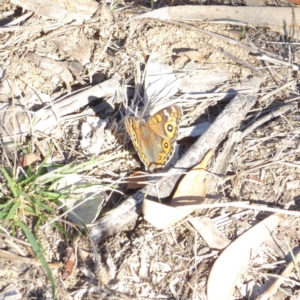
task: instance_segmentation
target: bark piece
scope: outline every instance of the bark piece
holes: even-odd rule
[[[71,1],[53,0],[46,0],[48,1],[40,0],[29,0],[25,1],[17,0],[11,0],[12,3],[40,15],[53,19],[60,20],[65,23],[70,22],[74,20],[78,21],[89,20],[96,11],[98,7],[98,3],[92,0],[75,0]]]
[[[257,26],[261,26],[288,33],[291,28],[293,33],[300,24],[300,8],[296,7],[290,7],[254,6],[220,6],[222,5],[214,6],[196,6],[185,6],[167,7],[155,10],[136,17],[136,19],[141,18],[150,18],[170,20],[181,20],[206,21],[219,21],[242,25]]]
[[[109,97],[114,96],[116,92],[121,86],[121,77],[118,75],[106,81],[66,98],[56,102],[50,107],[48,106],[39,110],[32,121],[29,114],[25,111],[21,104],[9,105],[11,104],[4,104],[0,110],[0,134],[2,134],[5,151],[9,157],[14,157],[12,156],[16,149],[16,145],[22,141],[23,137],[31,132],[33,123],[33,129],[39,132],[46,133],[58,125],[61,120],[64,116],[72,113],[80,108],[97,99],[104,97]]]

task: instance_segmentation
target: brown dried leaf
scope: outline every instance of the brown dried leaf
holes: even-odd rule
[[[62,275],[64,279],[68,277],[72,272],[75,262],[75,255],[72,247],[67,247],[65,253],[66,251],[66,255],[64,259],[64,264],[65,262],[64,268],[63,275]]]
[[[175,64],[175,68],[177,69],[181,69],[183,68],[185,64],[189,59],[187,56],[181,56],[177,58],[176,57]]]
[[[34,153],[29,153],[27,154],[21,154],[19,158],[20,162],[22,167],[24,167],[28,166],[37,161],[40,159],[38,155]]]
[[[189,218],[189,221],[202,237],[208,245],[211,248],[216,249],[220,249],[220,250],[225,248],[229,245],[231,241],[223,236],[216,226],[214,222],[209,218],[204,216],[205,217],[197,218]]]
[[[295,4],[300,5],[300,0],[289,0],[287,1]]]
[[[78,82],[84,85],[85,83],[83,79],[80,74],[84,69],[83,65],[79,62],[75,61],[71,62],[68,62],[67,65],[68,68],[73,75],[74,75]]]
[[[101,10],[101,19],[107,24],[112,24],[115,20],[114,15],[112,11],[113,10],[107,9],[109,8],[105,5],[102,5]]]
[[[92,48],[92,42],[87,38],[85,34],[82,30],[79,29],[69,34],[58,37],[52,41],[56,46],[62,50],[67,53],[78,61],[83,65],[90,63],[90,60]]]
[[[51,77],[55,75],[58,75],[65,83],[69,92],[71,91],[71,87],[70,85],[73,81],[73,77],[66,64],[58,62],[50,58],[41,56],[37,54],[32,52],[27,52],[26,57],[27,59],[32,62],[40,68],[44,75]]]
[[[188,50],[190,51],[186,51],[178,53],[179,56],[184,56],[188,57],[191,61],[200,61],[204,59],[204,54],[198,51],[194,50]]]

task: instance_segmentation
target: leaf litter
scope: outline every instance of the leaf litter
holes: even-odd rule
[[[50,153],[48,162],[55,171],[57,162],[63,165],[86,163],[95,155],[112,157],[71,172],[85,182],[84,189],[95,180],[104,195],[100,216],[109,216],[114,209],[125,203],[123,193],[130,174],[142,167],[137,155],[130,151],[132,147],[124,127],[124,117],[130,113],[150,113],[161,105],[181,104],[184,112],[181,129],[179,158],[187,151],[203,131],[195,129],[203,124],[208,128],[225,108],[231,97],[240,92],[257,97],[257,103],[240,125],[229,133],[228,140],[236,133],[242,133],[236,141],[216,145],[216,160],[224,153],[223,165],[216,170],[207,170],[208,193],[206,198],[225,206],[214,207],[205,212],[205,219],[201,219],[201,209],[167,229],[158,230],[140,218],[95,246],[84,228],[71,223],[62,210],[57,210],[45,224],[57,219],[72,238],[71,242],[56,228],[45,225],[39,228],[37,237],[55,279],[57,299],[83,299],[87,297],[114,299],[214,299],[210,292],[220,289],[220,281],[214,274],[223,254],[234,244],[242,243],[235,251],[250,254],[242,238],[253,247],[252,241],[247,240],[247,233],[269,217],[267,211],[251,209],[250,205],[297,211],[299,198],[299,143],[298,78],[299,54],[297,40],[263,27],[244,27],[237,23],[189,22],[190,26],[156,20],[131,19],[148,11],[151,3],[119,2],[97,9],[95,4],[74,12],[62,9],[41,10],[30,1],[22,4],[30,11],[19,13],[13,1],[1,1],[1,11],[8,13],[0,29],[1,47],[0,79],[2,165],[10,169],[15,178],[26,171],[17,158],[29,154],[44,158]],[[235,299],[256,299],[264,293],[278,293],[292,299],[299,298],[297,271],[286,270],[299,260],[299,255],[289,258],[292,249],[296,254],[299,241],[299,216],[281,216],[281,222],[273,233],[273,242],[259,231],[252,239],[260,240],[259,250],[242,263],[235,261],[240,275],[226,285]],[[16,297],[48,299],[52,297],[51,285],[43,268],[20,258],[25,256],[36,262],[35,255],[28,245],[24,245],[25,237],[21,230],[12,236],[8,227],[2,222],[2,250],[15,255],[10,259],[1,252],[1,290],[3,295],[13,287]],[[145,70],[150,57],[154,54],[159,65],[171,73],[181,94],[171,97],[169,93],[158,95],[144,93],[144,82],[151,82]],[[70,245],[77,261],[65,277],[63,269],[52,268],[51,263],[62,262],[65,251]],[[36,220],[19,213],[21,220],[35,233]],[[156,178],[165,174],[147,174],[149,185],[155,186]],[[233,273],[230,267],[221,265],[222,279]],[[78,187],[74,183],[63,187],[73,196]],[[188,61],[178,62],[177,57],[197,54]],[[247,202],[248,207],[229,206],[231,202]],[[280,290],[273,279],[281,275],[290,278],[281,278]],[[29,167],[37,169],[41,162],[32,160]],[[159,5],[164,6],[165,2],[153,2],[154,14]],[[2,186],[1,195],[8,196],[8,190]],[[122,220],[115,220],[116,226],[122,226]],[[77,22],[67,24],[75,15]],[[272,292],[267,288],[274,282]],[[87,194],[81,192],[81,197],[88,198]],[[55,177],[49,183],[54,185]]]

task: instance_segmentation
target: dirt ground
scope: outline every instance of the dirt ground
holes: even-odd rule
[[[108,156],[108,160],[93,166],[81,173],[82,178],[101,184],[103,198],[95,223],[111,210],[121,206],[135,191],[126,188],[125,179],[136,171],[147,171],[136,153],[124,124],[126,116],[149,106],[146,115],[158,105],[174,103],[181,106],[182,112],[178,140],[179,150],[175,159],[180,159],[204,132],[191,134],[191,130],[199,126],[211,126],[238,93],[256,97],[256,103],[237,127],[231,129],[226,137],[216,147],[212,166],[222,154],[227,153],[224,172],[207,169],[208,177],[216,183],[214,190],[210,189],[207,197],[214,200],[208,203],[221,204],[204,211],[199,209],[169,228],[158,230],[141,216],[95,246],[84,229],[72,223],[61,207],[56,208],[50,220],[58,218],[70,239],[50,225],[40,227],[38,236],[56,283],[56,299],[219,299],[207,292],[224,288],[223,281],[232,289],[233,299],[299,299],[299,208],[300,176],[299,140],[300,128],[299,97],[299,73],[296,67],[300,65],[298,36],[291,37],[268,28],[243,26],[226,22],[188,22],[194,29],[156,19],[132,19],[138,15],[164,7],[200,3],[134,2],[114,2],[100,7],[95,15],[81,24],[64,23],[36,13],[30,14],[20,24],[21,30],[4,28],[7,23],[17,19],[29,12],[8,1],[0,1],[1,24],[0,33],[0,79],[1,126],[6,127],[12,111],[27,115],[28,121],[18,124],[17,149],[4,146],[7,130],[1,132],[1,166],[13,165],[14,156],[9,151],[20,153],[22,149],[31,150],[29,141],[33,140],[35,145],[33,152],[41,158],[32,167],[39,165],[52,144],[51,163],[84,163],[94,156]],[[14,236],[12,225],[1,220],[0,273],[1,299],[52,299],[51,284],[24,234],[19,230]],[[44,107],[53,107],[61,100],[117,76],[121,78],[121,92],[102,97],[95,97],[65,114],[57,113],[52,127],[36,128],[34,118]],[[171,67],[177,78],[184,77],[178,92],[162,102],[147,102],[143,96],[147,65],[153,52],[160,64]],[[244,243],[239,238],[274,213],[281,217],[270,238],[260,229]],[[221,278],[213,277],[213,268],[216,262],[236,241],[236,252],[249,255],[242,261],[234,251],[228,256],[234,259],[216,270]],[[242,43],[277,58],[277,62],[259,59],[258,55],[246,49]],[[202,235],[190,218],[208,222],[211,232]],[[66,271],[66,250],[69,246],[73,250],[71,268]],[[92,150],[93,131],[100,133],[96,145],[97,151]],[[100,119],[102,123],[86,135],[84,129],[97,123]],[[33,229],[37,221],[29,216],[26,222]],[[225,205],[238,202],[249,205],[244,207]],[[228,284],[227,279],[236,271],[237,276]],[[235,134],[241,134],[236,141],[229,145]],[[258,240],[255,252],[249,250]],[[196,58],[184,53],[192,50]],[[219,2],[208,5],[232,5]],[[11,291],[10,298],[1,297]],[[7,184],[3,176],[0,185]],[[269,293],[267,298],[262,297],[263,293]],[[251,205],[263,207],[252,209]],[[24,262],[23,257],[31,259]],[[218,239],[223,241],[216,245]]]

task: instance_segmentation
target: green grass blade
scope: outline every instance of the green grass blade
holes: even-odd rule
[[[36,242],[36,240],[34,236],[27,226],[21,222],[19,221],[15,221],[16,225],[20,227],[23,231],[31,245],[37,257],[45,269],[48,275],[49,279],[51,283],[52,291],[52,298],[55,299],[55,295],[56,289],[55,282],[52,273],[44,256],[41,250],[41,249],[40,245]]]
[[[20,201],[18,200],[17,200],[12,207],[6,216],[4,220],[4,223],[7,223],[8,220],[13,219],[14,219],[14,215],[16,211],[20,205]]]
[[[43,191],[41,194],[42,197],[46,199],[52,203],[58,204],[59,200],[68,198],[68,195],[65,195],[60,192],[55,192]]]
[[[37,195],[35,203],[35,211],[37,216],[38,216],[40,212],[41,202],[41,198],[43,198],[39,195]]]
[[[55,209],[42,202],[40,204],[40,208],[50,213],[52,213],[56,210]]]
[[[58,223],[51,223],[51,226],[55,228],[60,232],[70,241],[72,241],[73,240],[69,233],[65,230],[63,226],[62,226]]]
[[[34,181],[36,181],[36,179],[40,177],[43,170],[45,170],[45,166],[48,159],[52,151],[53,147],[53,145],[51,145],[48,152],[46,156],[39,167],[35,175],[34,176]]]
[[[22,187],[27,187],[31,184],[29,183],[33,183],[34,182],[33,177],[34,175],[32,174],[30,175],[24,179],[20,178],[23,180],[19,180],[19,185]]]
[[[60,193],[56,192],[52,192],[44,191],[40,194],[44,197],[50,200],[58,200],[62,198],[62,195],[64,199],[66,197]]]
[[[49,157],[52,150],[52,146],[51,146],[45,158],[41,164],[38,168],[35,174],[31,172],[31,168],[29,165],[28,171],[27,169],[28,173],[27,175],[28,177],[20,182],[20,185],[24,187],[28,185],[30,183],[35,183],[36,179],[40,177],[42,172],[45,171],[46,171],[45,168],[46,162]]]
[[[0,207],[0,209],[6,208],[7,207],[11,205],[12,205],[13,201],[9,201],[9,202],[5,204],[1,204]]]
[[[21,196],[29,202],[36,204],[35,203],[35,202],[33,198],[31,197],[26,193],[20,190],[18,191],[20,196]]]
[[[6,219],[5,218],[13,205],[14,205],[14,202],[12,201],[10,201],[7,206],[2,208],[0,211],[0,220]]]
[[[26,211],[26,214],[36,215],[35,212],[35,210],[33,209],[34,208],[28,205],[24,204],[22,205],[22,209]]]
[[[11,176],[7,173],[6,169],[2,167],[1,169],[0,167],[0,170],[7,181],[10,188],[14,196],[14,197],[18,197],[17,188],[16,182],[13,180]]]
[[[4,219],[7,214],[8,213],[0,211],[0,220]]]

